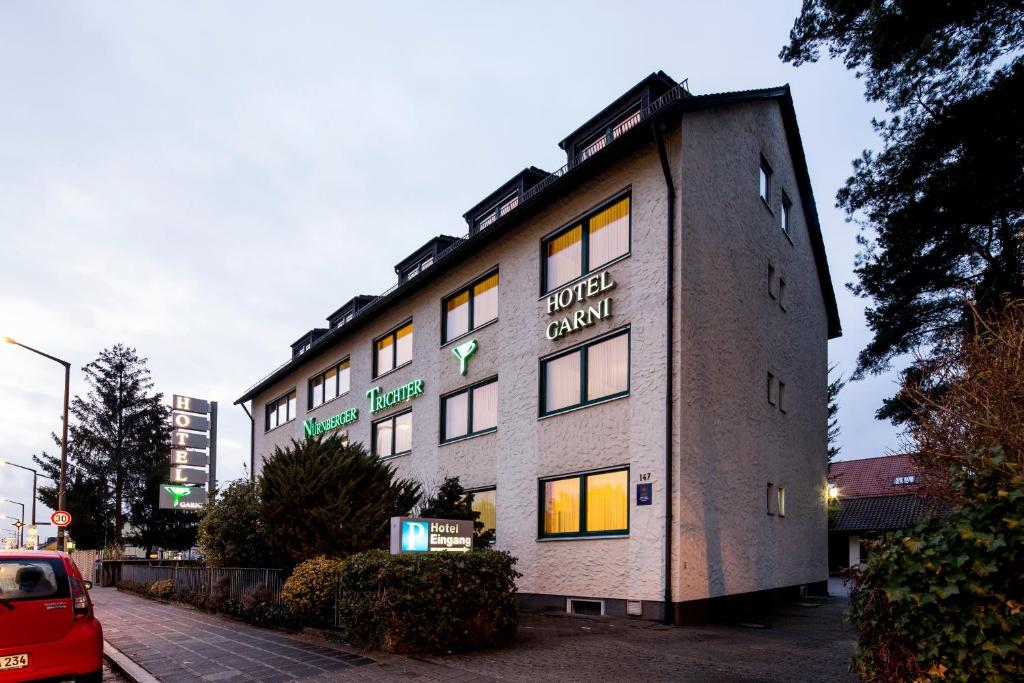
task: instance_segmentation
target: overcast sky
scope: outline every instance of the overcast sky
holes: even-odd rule
[[[86,392],[79,368],[119,341],[147,357],[158,390],[220,401],[220,479],[240,477],[248,460],[249,420],[233,400],[290,356],[289,344],[355,294],[378,294],[396,282],[393,265],[434,234],[464,234],[463,211],[528,164],[551,170],[565,162],[556,142],[645,75],[660,68],[698,94],[791,83],[845,334],[830,343],[830,358],[848,375],[867,338],[863,302],[849,293],[857,229],[834,206],[835,192],[849,174],[851,159],[878,142],[869,124],[879,107],[864,103],[862,85],[834,61],[795,69],[777,60],[801,2],[696,2],[341,3],[337,2],[96,3],[32,1],[0,5],[0,332],[73,362],[72,393]],[[0,458],[31,465],[31,454],[54,449],[48,433],[59,430],[61,367],[13,346],[0,347]],[[872,417],[881,399],[895,389],[891,373],[848,385],[841,398],[843,458],[876,456],[898,447],[896,430]],[[0,496],[30,503],[31,475],[0,465]],[[17,507],[0,504],[0,512],[17,514]]]

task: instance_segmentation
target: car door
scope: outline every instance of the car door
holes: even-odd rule
[[[57,558],[0,557],[0,651],[41,642],[60,640],[65,637],[72,628],[74,619],[68,575],[62,562]]]

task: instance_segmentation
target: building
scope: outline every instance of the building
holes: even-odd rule
[[[562,140],[568,163],[553,173],[533,167],[522,170],[465,213],[467,235],[435,237],[396,265],[398,284],[380,296],[356,296],[293,345],[290,359],[239,397],[254,414],[253,472],[276,445],[334,429],[391,461],[400,474],[431,486],[454,474],[476,494],[485,518],[496,526],[497,546],[519,557],[520,593],[525,606],[688,620],[719,598],[824,583],[826,576],[826,418],[827,340],[841,334],[834,296],[789,87],[696,96],[660,71],[638,83]]]
[[[835,575],[850,566],[858,566],[868,559],[868,546],[864,541],[877,540],[889,533],[912,526],[927,507],[926,500],[919,494],[918,469],[909,455],[891,455],[880,457],[834,462],[829,465],[829,479],[830,495],[835,499],[835,508],[829,519],[829,572]]]

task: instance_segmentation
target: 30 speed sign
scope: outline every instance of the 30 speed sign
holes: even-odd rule
[[[51,516],[51,520],[53,524],[59,527],[64,527],[68,525],[72,519],[71,515],[65,511],[56,511]]]

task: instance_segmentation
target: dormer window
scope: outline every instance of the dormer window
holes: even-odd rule
[[[641,115],[639,102],[613,124],[608,126],[605,130],[598,132],[587,141],[581,144],[582,149],[579,153],[579,161],[583,161],[602,149],[609,143],[633,127],[640,121]]]
[[[519,202],[519,194],[516,190],[505,197],[497,203],[477,220],[476,225],[477,230],[485,228],[518,206]]]

